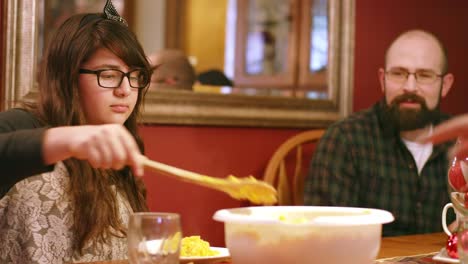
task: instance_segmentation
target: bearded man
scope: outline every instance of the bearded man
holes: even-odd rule
[[[420,30],[411,30],[400,35],[392,43],[386,52],[385,67],[378,70],[379,79],[384,98],[369,109],[354,114],[328,127],[327,131],[318,144],[313,157],[305,186],[305,205],[344,206],[378,208],[389,211],[395,216],[395,221],[383,227],[383,236],[438,232],[442,231],[440,219],[443,206],[449,201],[447,185],[447,176],[448,163],[446,154],[450,143],[443,145],[421,144],[416,139],[432,132],[433,127],[450,117],[439,110],[440,100],[447,95],[454,81],[454,76],[448,72],[448,61],[445,49],[440,41],[431,33]]]

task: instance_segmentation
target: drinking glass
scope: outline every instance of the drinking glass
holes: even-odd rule
[[[181,232],[180,215],[173,213],[135,213],[130,216],[127,236],[128,246],[128,254],[130,263],[135,264],[179,264],[179,259],[180,245],[182,236]]]

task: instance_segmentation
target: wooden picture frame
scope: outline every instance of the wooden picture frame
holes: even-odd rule
[[[6,109],[14,107],[19,101],[31,101],[37,98],[37,69],[44,47],[51,32],[57,28],[68,16],[78,12],[77,10],[70,10],[67,5],[64,5],[65,1],[59,1],[53,2],[56,6],[46,6],[46,1],[42,0],[7,0],[4,4],[4,12],[5,16],[3,25],[5,25],[3,29],[5,33],[3,71],[3,80],[2,109]],[[132,6],[123,0],[114,0],[117,3],[116,8],[120,11],[126,10],[122,15],[128,20],[132,20]],[[100,12],[105,3],[105,0],[82,2],[93,6],[84,6],[80,8],[88,9],[91,8],[88,12]],[[53,14],[45,15],[47,8],[54,9]]]
[[[312,100],[295,98],[260,96],[210,94],[181,91],[149,91],[146,95],[142,123],[177,125],[243,126],[248,127],[271,127],[302,128],[323,127],[351,113],[353,73],[354,33],[354,0],[343,1],[339,0],[331,0],[331,37],[334,43],[329,79],[330,95],[328,99]],[[5,33],[3,71],[3,109],[14,108],[15,102],[23,100],[34,100],[37,96],[36,73],[37,67],[40,14],[45,0],[7,0],[4,12],[4,29]]]

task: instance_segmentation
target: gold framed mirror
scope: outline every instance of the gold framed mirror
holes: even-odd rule
[[[351,110],[352,98],[354,39],[354,0],[345,1],[335,0],[329,0],[329,6],[329,62],[327,72],[328,91],[326,98],[312,100],[303,98],[278,97],[259,95],[251,96],[239,94],[220,94],[202,93],[187,91],[147,91],[142,123],[178,125],[244,126],[249,127],[277,127],[298,128],[323,127],[347,115]],[[18,100],[34,100],[36,93],[35,83],[37,67],[37,58],[41,51],[39,40],[41,32],[39,32],[40,16],[44,9],[44,0],[7,0],[4,11],[5,17],[5,43],[3,96],[4,100],[4,108],[11,108]],[[166,4],[177,3],[182,1],[170,0]]]

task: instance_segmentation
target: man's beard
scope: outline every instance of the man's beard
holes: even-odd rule
[[[409,131],[414,130],[425,127],[433,122],[439,118],[440,114],[439,106],[440,100],[440,94],[437,106],[432,110],[428,109],[427,105],[424,98],[412,93],[406,93],[408,94],[403,94],[396,97],[389,103],[391,105],[385,104],[385,111],[393,124],[394,124],[399,131]],[[420,104],[420,109],[400,108],[400,104],[409,101]]]

